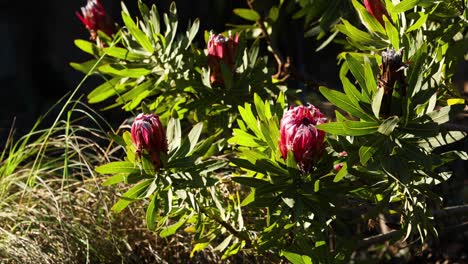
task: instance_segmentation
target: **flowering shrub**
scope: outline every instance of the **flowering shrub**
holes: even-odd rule
[[[112,175],[104,184],[130,187],[112,209],[118,213],[137,200],[146,205],[146,225],[164,238],[183,231],[193,236],[193,255],[209,246],[225,258],[243,252],[283,257],[294,263],[348,262],[352,252],[366,245],[363,234],[352,226],[361,228],[380,214],[397,214],[398,237],[402,239],[425,238],[438,232],[433,224],[431,205],[441,200],[432,188],[452,175],[442,165],[451,160],[468,158],[466,153],[454,151],[436,154],[435,148],[464,138],[466,133],[446,130],[444,126],[462,107],[447,89],[454,70],[455,52],[467,52],[455,30],[442,34],[445,29],[436,15],[451,16],[453,26],[460,28],[466,25],[466,16],[443,9],[444,4],[437,1],[425,1],[423,8],[418,1],[405,0],[394,6],[391,2],[352,0],[353,5],[366,31],[360,29],[343,17],[332,37],[341,32],[349,41],[340,55],[342,91],[321,86],[320,93],[338,109],[335,119],[325,117],[318,108],[310,104],[295,106],[296,92],[287,87],[286,79],[299,77],[276,52],[267,28],[277,17],[278,7],[272,8],[267,19],[253,8],[233,10],[242,18],[256,23],[242,32],[238,26],[228,37],[206,33],[207,51],[192,43],[199,30],[199,21],[195,19],[186,34],[177,34],[177,14],[174,2],[161,27],[156,5],[150,8],[139,1],[141,17],[135,20],[124,7],[122,14],[124,24],[117,33],[102,40],[105,46],[82,40],[75,41],[77,46],[96,58],[84,63],[71,63],[77,70],[106,77],[104,82],[87,96],[90,103],[104,102],[113,97],[117,98],[108,107],[122,107],[125,111],[141,110],[146,113],[136,117],[131,130],[112,137],[127,151],[122,160],[102,165],[96,169],[99,173]],[[96,29],[90,21],[105,14],[99,2],[90,1],[80,17],[93,35]],[[265,56],[260,56],[260,40],[249,39],[259,29],[262,33],[277,65],[275,73]],[[311,6],[303,4],[304,11]]]

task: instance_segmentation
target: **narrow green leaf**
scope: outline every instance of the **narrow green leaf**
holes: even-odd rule
[[[372,16],[366,9],[365,7],[356,0],[352,0],[352,3],[355,9],[357,10],[363,24],[372,32],[377,32],[381,34],[385,34],[385,30],[384,28],[377,19]]]
[[[252,9],[237,8],[232,11],[235,13],[235,14],[247,20],[253,21],[257,21],[260,20],[260,16],[256,11]]]
[[[138,173],[140,172],[140,168],[139,168],[134,164],[130,162],[124,161],[115,161],[117,162],[113,162],[102,165],[96,168],[96,172],[103,174],[126,173]]]
[[[147,179],[143,181],[142,181],[133,187],[125,193],[124,194],[112,208],[112,209],[115,213],[119,213],[129,205],[130,203],[139,198],[140,195],[145,191],[148,186],[153,180],[151,179]]]
[[[450,106],[446,106],[440,109],[431,112],[426,115],[434,122],[438,124],[442,124],[446,123],[451,120],[451,119],[455,113],[462,111],[464,106],[462,105],[454,105]]]
[[[354,84],[352,84],[350,80],[346,77],[342,77],[341,79],[343,86],[344,91],[345,93],[355,105],[359,105],[359,103],[360,101],[368,103],[370,102],[366,100],[366,99],[359,91]]]
[[[359,136],[371,134],[376,133],[379,127],[379,123],[377,122],[356,121],[346,121],[342,123],[346,131],[346,135],[355,136]]]
[[[377,41],[370,34],[359,29],[355,27],[345,19],[342,19],[343,25],[338,25],[337,27],[340,31],[346,35],[354,41],[365,44],[369,44]]]
[[[120,77],[116,77],[112,79],[105,82],[97,87],[92,91],[88,94],[87,98],[89,103],[96,103],[101,102],[116,94],[125,90],[125,88],[123,89],[121,88],[125,86],[120,86],[120,89],[118,89],[117,85],[121,79]]]
[[[379,132],[384,135],[389,136],[394,130],[397,126],[400,120],[398,116],[392,116],[388,118],[379,126],[378,131]]]
[[[376,94],[374,96],[372,103],[372,109],[375,117],[378,118],[379,118],[380,109],[381,107],[381,103],[384,93],[384,89],[380,88],[382,89],[378,89]]]
[[[390,42],[395,50],[399,50],[400,44],[400,38],[398,30],[395,27],[389,20],[387,17],[388,16],[383,16],[383,17],[388,38],[389,38]]]
[[[118,173],[109,178],[105,181],[104,181],[102,185],[104,186],[108,186],[117,184],[126,180],[128,173]]]
[[[177,232],[177,230],[181,228],[186,222],[186,221],[190,218],[185,215],[181,217],[178,222],[162,230],[159,234],[160,237],[163,238],[173,235]]]
[[[429,16],[430,15],[424,12],[419,12],[418,14],[420,15],[419,19],[412,25],[406,30],[406,33],[420,29],[426,22]]]
[[[198,123],[194,126],[193,127],[191,131],[189,132],[188,137],[190,144],[189,154],[192,150],[193,150],[198,142],[200,136],[203,129],[203,123],[201,122],[199,123]]]
[[[322,86],[321,88],[320,86],[320,91],[327,99],[329,101],[336,106],[356,117],[358,117],[364,120],[375,120],[375,117],[372,116],[363,110],[360,106],[353,104],[353,103],[348,96],[342,93]]]
[[[198,18],[196,18],[193,23],[190,29],[187,33],[188,41],[186,48],[186,49],[191,46],[190,45],[198,32],[200,24],[200,22]]]
[[[134,78],[139,78],[143,76],[145,76],[151,73],[151,69],[141,68],[130,68],[125,66],[121,64],[106,64],[101,66],[97,69],[104,74],[109,74],[115,76],[127,77]]]
[[[281,251],[281,255],[285,257],[289,261],[293,264],[311,264],[313,263],[311,258],[309,256],[305,255],[301,255],[296,253],[285,251]]]
[[[78,39],[74,41],[74,44],[83,51],[87,53],[92,55],[99,56],[102,54],[96,44],[92,43],[92,42],[80,39]]]
[[[157,196],[158,195],[154,195],[151,200],[146,211],[146,223],[149,230],[154,231],[156,227],[156,223],[158,214],[157,201],[158,203]]]
[[[105,54],[118,59],[125,60],[133,61],[140,60],[147,58],[145,55],[131,52],[125,48],[117,47],[113,46],[115,47],[108,47],[104,48],[104,50]]]
[[[340,181],[348,174],[347,169],[347,164],[348,163],[344,162],[341,164],[343,165],[339,172],[336,174],[333,180],[334,183],[335,181],[335,183]]]
[[[353,55],[349,54],[346,54],[346,62],[351,72],[356,79],[362,89],[366,89],[364,88],[367,87],[366,83],[365,72],[364,68],[360,61],[356,59]]]
[[[402,1],[398,4],[392,9],[392,13],[397,14],[403,12],[404,12],[415,7],[421,0],[406,0]]]
[[[322,130],[328,133],[335,135],[346,135],[346,131],[343,125],[343,122],[331,122],[322,124],[316,126],[317,129]]]
[[[432,148],[432,149],[452,143],[460,140],[465,138],[467,135],[467,133],[459,131],[451,131],[445,134],[441,133],[434,137],[422,139],[418,141],[418,142],[421,147],[428,148]]]
[[[150,41],[143,31],[141,31],[129,15],[127,15],[123,10],[122,12],[122,18],[127,28],[130,32],[131,34],[136,40],[148,53],[152,54],[154,53],[154,49]]]
[[[223,240],[218,246],[213,249],[215,251],[219,252],[223,252],[227,247],[230,243],[233,237],[232,233],[231,235],[230,235]]]

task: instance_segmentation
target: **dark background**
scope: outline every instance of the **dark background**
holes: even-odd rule
[[[3,100],[0,105],[0,141],[4,142],[15,120],[16,135],[22,135],[28,132],[37,119],[44,114],[62,97],[68,92],[73,90],[85,75],[69,67],[69,62],[80,62],[90,59],[89,55],[76,48],[72,41],[76,39],[88,39],[90,35],[74,13],[87,4],[85,0],[62,1],[64,0],[32,1],[27,3],[19,1],[0,0],[0,87]],[[313,52],[318,44],[312,39],[303,39],[304,31],[301,27],[302,22],[297,20],[293,21],[288,17],[282,17],[285,29],[278,29],[280,37],[276,39],[279,49],[286,55],[292,56],[299,69],[314,72],[313,77],[321,76],[321,83],[331,83],[330,86],[338,85],[336,57],[339,48],[329,48],[320,53]],[[201,34],[204,30],[225,31],[227,23],[248,24],[232,13],[233,8],[246,7],[246,2],[242,0],[223,1],[213,0],[187,1],[176,1],[179,20],[179,30],[185,30],[189,22],[197,17],[200,18],[201,24],[198,36],[198,45],[205,45]],[[106,10],[116,23],[122,25],[120,13],[120,1],[112,0],[100,0]],[[91,77],[86,81],[78,95],[86,94],[102,81],[96,77]],[[168,10],[170,0],[146,0],[147,5],[157,4],[160,14]],[[135,0],[126,0],[125,3],[131,14],[135,16],[139,13]],[[46,127],[56,116],[52,113],[42,124]],[[118,110],[113,110],[103,115],[115,115]]]
[[[91,58],[72,43],[76,39],[89,39],[89,33],[74,13],[86,4],[86,0],[79,0],[20,1],[0,0],[0,85],[2,102],[0,104],[0,142],[2,146],[15,119],[16,136],[26,134],[39,117],[44,114],[62,97],[68,92],[73,91],[85,75],[69,67],[69,62],[82,62]],[[295,68],[305,73],[319,83],[330,87],[339,88],[338,69],[336,57],[341,50],[341,46],[332,44],[319,52],[314,51],[321,43],[312,38],[304,38],[303,21],[291,19],[290,15],[282,15],[273,35],[276,44],[283,55],[292,57]],[[201,47],[205,45],[202,32],[205,30],[224,31],[227,23],[244,24],[248,23],[232,13],[233,8],[246,8],[246,0],[200,0],[194,1],[180,0],[176,1],[179,20],[179,30],[185,31],[189,22],[198,17],[201,22],[198,38],[195,42]],[[100,0],[106,10],[116,23],[122,25],[120,13],[121,9],[119,0]],[[85,95],[103,81],[99,78],[91,76],[85,83],[77,95]],[[120,124],[125,117],[117,108],[103,113],[112,124]],[[170,0],[145,0],[148,5],[156,4],[160,14],[168,11]],[[133,17],[139,14],[136,0],[124,1]],[[466,67],[460,69],[458,81],[462,85],[466,77]],[[57,116],[52,113],[42,124],[45,128]],[[289,88],[305,88],[299,83],[290,83]],[[286,0],[290,7],[295,5],[293,0]]]

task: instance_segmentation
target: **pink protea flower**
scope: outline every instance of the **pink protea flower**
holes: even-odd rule
[[[367,11],[379,21],[382,26],[385,26],[383,18],[384,15],[388,17],[390,22],[391,21],[390,17],[386,8],[382,2],[382,0],[364,0],[364,4],[366,8]]]
[[[216,35],[211,33],[208,43],[208,63],[211,71],[210,78],[210,83],[214,85],[220,85],[224,84],[223,78],[220,65],[221,61],[233,71],[234,71],[234,58],[236,53],[238,42],[239,35],[237,34],[233,37],[230,35],[229,37],[225,37],[221,34]]]
[[[288,110],[284,115],[280,123],[280,135],[279,146],[283,158],[286,159],[288,151],[292,151],[292,152],[300,170],[307,173],[312,167],[314,162],[321,156],[324,146],[325,132],[317,129],[315,126],[326,122],[326,118],[322,114],[319,109],[310,104],[306,106],[297,106]]]
[[[132,125],[131,130],[131,135],[133,143],[136,148],[136,152],[138,156],[141,156],[143,151],[146,150],[150,155],[152,161],[156,168],[161,168],[160,152],[167,153],[168,148],[166,136],[165,131],[160,121],[158,116],[154,114],[146,114],[140,113],[135,119]]]
[[[104,8],[99,0],[88,0],[86,6],[81,8],[81,15],[78,11],[76,14],[89,31],[91,36],[90,37],[91,40],[96,41],[97,35],[98,30],[100,30],[107,34],[108,36],[112,36],[115,32],[115,27],[112,20],[106,13]]]

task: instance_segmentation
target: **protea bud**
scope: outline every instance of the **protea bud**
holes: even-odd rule
[[[401,96],[406,96],[406,85],[404,75],[404,69],[406,69],[408,65],[402,62],[402,54],[403,48],[396,52],[394,49],[390,49],[390,50],[382,52],[382,59],[381,72],[378,77],[378,89],[384,89],[384,94],[382,100],[380,113],[386,118],[390,113],[392,101],[392,94],[395,87],[399,87],[399,92]]]
[[[211,33],[208,45],[208,63],[211,71],[210,78],[210,83],[213,85],[220,85],[224,84],[221,68],[221,61],[232,71],[234,71],[234,60],[238,43],[239,34],[237,34],[233,37],[230,35],[229,37],[225,37],[221,34],[216,35]]]
[[[385,26],[383,18],[384,15],[388,17],[390,22],[391,21],[390,17],[386,8],[382,2],[382,0],[364,0],[364,4],[367,11],[374,17],[383,25],[381,26]]]
[[[327,122],[320,110],[309,104],[306,106],[297,106],[288,110],[284,115],[280,123],[280,135],[279,146],[283,158],[286,159],[288,151],[292,151],[292,152],[300,170],[304,172],[308,172],[321,155],[323,151],[324,146],[325,132],[318,129],[314,126]]]
[[[86,6],[81,8],[81,15],[79,12],[75,12],[78,17],[86,27],[90,33],[90,40],[97,41],[97,33],[99,29],[108,35],[108,36],[112,36],[115,32],[115,27],[112,20],[106,13],[104,8],[99,0],[88,0]]]
[[[343,165],[343,163],[338,163],[334,165],[333,168],[336,172],[338,172],[342,169]]]
[[[158,116],[154,114],[146,114],[140,113],[135,119],[132,125],[131,130],[131,135],[133,143],[136,148],[136,154],[141,157],[144,150],[148,152],[150,156],[152,161],[156,168],[160,168],[161,166],[160,153],[167,153],[168,148],[167,141],[164,129],[160,121]]]

